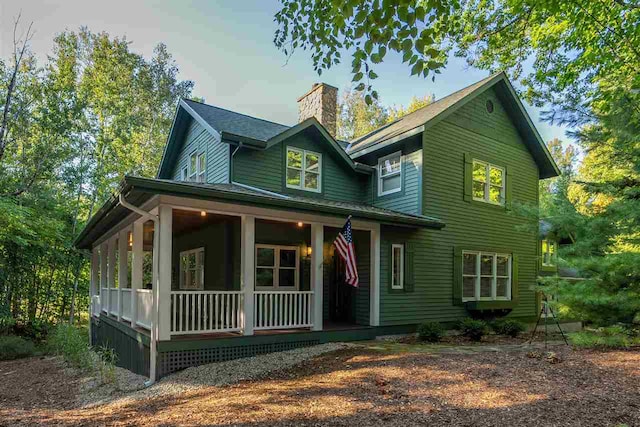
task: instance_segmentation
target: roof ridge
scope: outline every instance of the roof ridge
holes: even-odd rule
[[[281,126],[288,128],[291,128],[292,126],[287,125],[258,117],[253,116],[235,111],[225,108],[209,104],[191,99],[187,98],[183,98],[183,100],[198,104],[203,105],[207,107],[214,108],[225,111],[235,114],[254,119]]]

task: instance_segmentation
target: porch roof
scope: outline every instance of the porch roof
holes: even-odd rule
[[[445,226],[444,222],[436,218],[419,215],[414,215],[376,207],[362,203],[343,202],[281,194],[253,188],[236,183],[226,184],[210,184],[126,176],[121,185],[118,193],[113,195],[89,221],[74,243],[77,248],[89,249],[94,241],[125,218],[131,212],[119,204],[119,194],[123,195],[129,203],[139,206],[155,195],[170,195],[271,208],[344,217],[351,215],[356,219],[372,220],[384,224],[441,229]]]

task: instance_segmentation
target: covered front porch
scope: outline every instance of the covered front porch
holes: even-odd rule
[[[353,221],[354,234],[361,285],[356,289],[344,283],[344,265],[335,252],[332,243],[343,224],[343,219],[234,205],[168,196],[157,196],[145,206],[150,218],[135,212],[95,243],[92,252],[92,315],[108,316],[151,335],[156,331],[158,342],[186,336],[215,338],[233,335],[253,335],[262,331],[283,332],[296,329],[320,331],[327,325],[337,328],[376,325],[371,277],[377,274],[372,259],[379,255],[379,225],[373,222]]]

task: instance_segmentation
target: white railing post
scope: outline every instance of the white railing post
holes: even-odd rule
[[[254,261],[255,253],[255,216],[243,215],[241,218],[241,285],[243,293],[244,302],[243,317],[243,335],[253,335],[254,323],[254,297],[255,275]]]
[[[111,289],[115,289],[115,272],[116,244],[116,238],[115,236],[109,240],[108,245],[108,282],[107,284],[109,297],[108,300],[108,314],[111,314],[111,309],[113,304],[112,295]]]
[[[374,229],[370,233],[370,314],[370,326],[379,326],[380,312],[380,225],[376,224]]]
[[[132,232],[132,242],[131,285],[131,323],[132,327],[135,327],[138,318],[137,301],[138,294],[137,290],[142,288],[143,274],[143,258],[144,254],[143,239],[143,230],[144,220],[141,219],[134,222]]]
[[[123,312],[122,301],[123,301],[122,294],[122,289],[126,286],[128,279],[127,277],[128,273],[128,229],[125,228],[118,233],[118,296],[117,317],[118,321],[121,321]]]
[[[311,258],[311,284],[313,292],[313,330],[318,331],[322,330],[323,326],[323,251],[324,229],[323,224],[311,223],[311,245],[312,249]]]
[[[159,223],[159,240],[156,260],[159,264],[158,268],[159,276],[156,280],[154,291],[154,304],[157,304],[157,318],[154,314],[154,320],[157,320],[157,334],[158,340],[170,340],[171,302],[171,285],[172,263],[172,206],[160,205],[158,209]]]
[[[108,312],[108,289],[105,293],[104,290],[108,286],[107,269],[107,261],[108,245],[106,241],[100,245],[100,298],[101,312],[105,307]]]

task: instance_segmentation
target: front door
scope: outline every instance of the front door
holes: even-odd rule
[[[329,288],[329,317],[331,322],[347,322],[351,323],[355,322],[354,312],[355,300],[355,288],[345,282],[345,275],[346,267],[345,263],[339,255],[334,251],[332,259],[332,270],[330,275]]]

